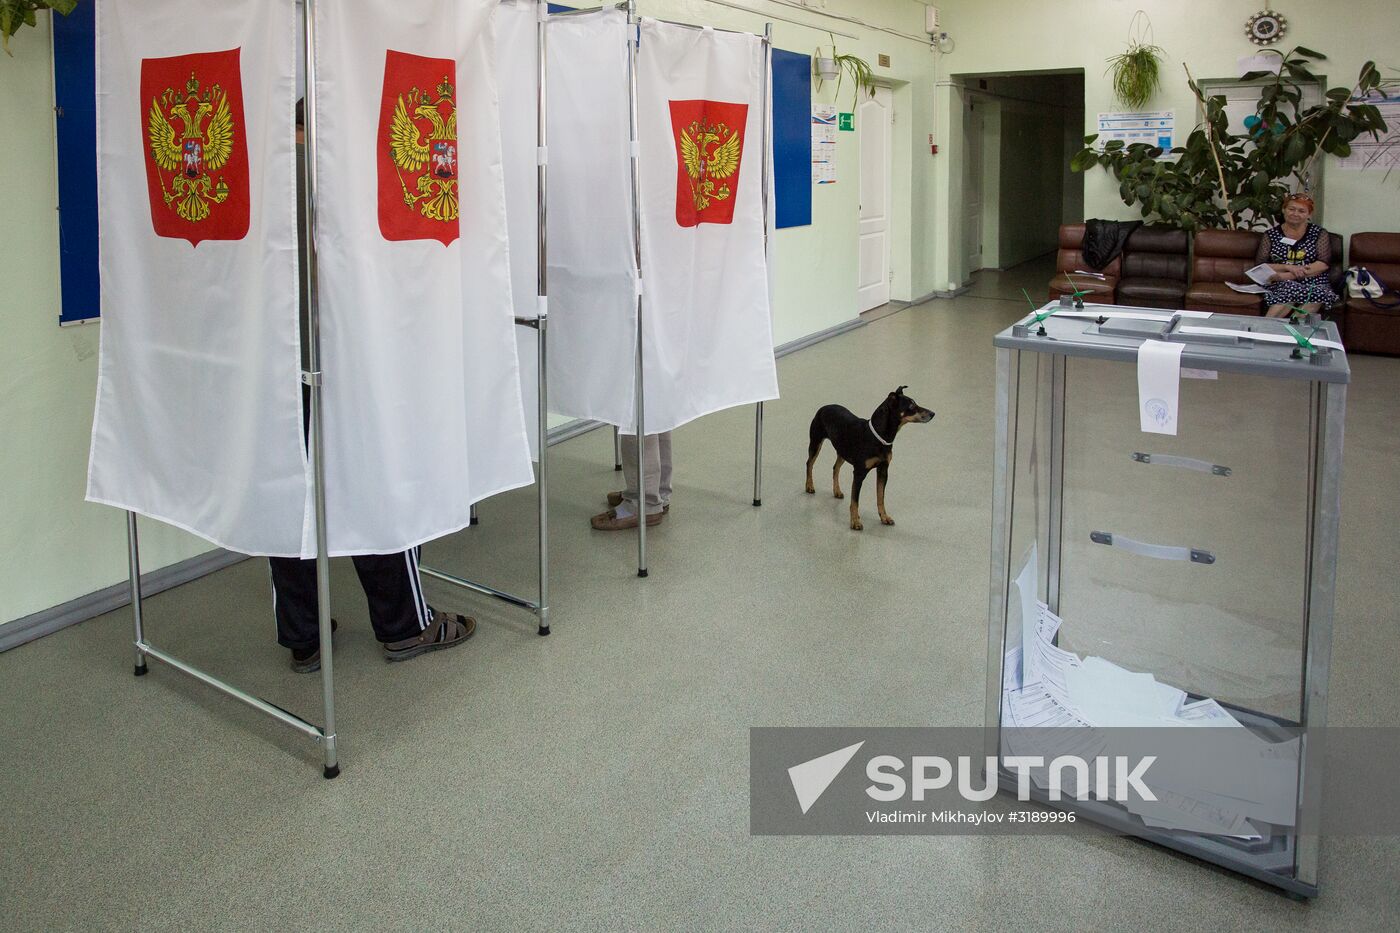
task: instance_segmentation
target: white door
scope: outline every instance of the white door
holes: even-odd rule
[[[964,155],[963,178],[965,251],[968,272],[974,272],[983,268],[983,164],[984,122],[983,111],[974,99],[966,104],[964,123]]]
[[[874,97],[862,98],[855,115],[860,151],[860,172],[858,313],[886,304],[890,299],[891,255],[890,235],[891,225],[892,92],[888,88],[877,87]]]

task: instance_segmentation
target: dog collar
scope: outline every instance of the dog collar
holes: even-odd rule
[[[868,425],[872,433],[881,444],[887,446],[892,446],[890,442],[886,441],[875,429],[872,422],[868,420]]]

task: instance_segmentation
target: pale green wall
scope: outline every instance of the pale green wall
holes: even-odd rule
[[[39,29],[24,28],[12,42],[14,58],[0,56],[0,164],[4,168],[4,219],[0,223],[0,255],[6,256],[6,283],[0,295],[0,489],[4,489],[0,525],[0,624],[119,583],[127,576],[123,513],[83,502],[100,324],[59,329],[55,156],[50,41],[47,15],[41,14]],[[777,232],[774,341],[783,343],[855,318],[856,294],[857,145],[855,133],[841,133],[838,149],[839,183],[814,190],[813,225]],[[839,39],[840,48],[874,61],[881,51],[892,56],[892,68],[876,70],[894,89],[897,118],[895,129],[893,296],[897,299],[923,296],[933,290],[928,256],[934,238],[929,205],[933,183],[927,146],[933,89],[933,56],[925,44],[839,22],[834,28],[863,36],[860,40]],[[760,32],[765,18],[694,0],[640,0],[643,15]],[[157,523],[142,522],[143,569],[154,569],[208,550],[206,543]],[[924,9],[908,0],[833,1],[832,7],[919,35]],[[773,6],[773,12],[819,23],[815,29],[775,21],[775,46],[807,53],[829,41],[821,20],[799,10]]]
[[[942,75],[982,74],[1019,71],[1083,69],[1085,78],[1085,133],[1093,132],[1098,112],[1115,109],[1104,60],[1125,48],[1130,19],[1141,8],[1151,17],[1156,44],[1165,48],[1164,89],[1147,107],[1176,110],[1178,134],[1182,136],[1196,123],[1195,102],[1185,84],[1181,63],[1186,62],[1198,78],[1234,78],[1237,59],[1258,50],[1242,36],[1245,19],[1265,5],[1255,0],[1071,0],[1035,3],[1020,0],[940,0],[944,27],[957,43],[954,51],[939,58]],[[1367,58],[1395,67],[1400,40],[1400,20],[1394,0],[1347,0],[1343,3],[1296,3],[1279,9],[1291,22],[1284,46],[1299,43],[1329,55],[1323,71],[1333,85],[1350,85]],[[1400,180],[1382,181],[1381,172],[1344,172],[1329,164],[1326,169],[1326,226],[1346,236],[1362,230],[1400,230]],[[961,197],[958,167],[962,149],[961,138],[947,139],[947,157],[935,159],[934,228],[950,235],[934,237],[935,280],[962,282],[967,276],[960,237]],[[1137,210],[1124,207],[1108,174],[1097,169],[1086,179],[1084,213],[1086,217],[1137,218]],[[961,113],[963,91],[944,81],[936,94],[937,125],[949,127],[948,115]]]
[[[6,256],[3,294],[0,298],[0,539],[0,622],[12,620],[124,580],[127,571],[123,512],[83,502],[95,382],[99,325],[58,328],[59,305],[53,92],[48,18],[41,14],[38,29],[25,28],[11,42],[14,58],[0,57],[0,165],[3,169],[4,220],[0,224],[0,255]],[[210,546],[174,529],[143,521],[143,552],[150,568],[194,556]]]

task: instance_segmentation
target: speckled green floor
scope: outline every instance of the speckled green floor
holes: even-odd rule
[[[716,414],[676,432],[674,509],[651,537],[651,578],[636,580],[634,537],[591,532],[586,521],[614,485],[609,434],[600,430],[552,449],[553,636],[537,637],[533,617],[428,583],[430,601],[477,614],[481,631],[466,647],[392,667],[380,661],[351,566],[337,562],[334,582],[342,778],[324,782],[312,743],[159,666],[141,681],[130,676],[129,613],[118,611],[0,656],[0,929],[656,929],[1193,930],[1394,929],[1400,914],[1400,839],[1335,839],[1323,849],[1323,896],[1309,905],[1164,851],[1117,838],[751,838],[747,829],[749,726],[980,724],[983,705],[992,447],[992,335],[1020,312],[1013,286],[1049,277],[1026,269],[984,276],[970,295],[907,310],[781,361],[782,401],[768,405],[763,509],[751,507],[752,410]],[[1400,446],[1394,427],[1400,360],[1354,358],[1330,717],[1334,723],[1394,725],[1400,718],[1396,681]],[[148,601],[151,640],[286,707],[319,717],[319,678],[292,676],[273,637],[266,566],[251,560]],[[867,411],[899,383],[938,417],[901,435],[887,501],[897,526],[879,526],[869,494],[865,533],[847,530],[844,503],[802,492],[807,421],[827,401]],[[426,548],[425,562],[521,590],[533,582],[533,490],[484,503],[481,526]]]

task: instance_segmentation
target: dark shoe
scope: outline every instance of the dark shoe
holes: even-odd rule
[[[319,644],[301,649],[291,649],[291,669],[297,673],[310,673],[319,671],[321,667],[321,656]],[[338,622],[332,617],[331,624],[333,634],[338,628]]]
[[[624,517],[618,517],[615,508],[591,517],[590,522],[592,529],[607,531],[633,529],[638,527],[638,520],[635,514]],[[665,512],[658,512],[647,515],[647,526],[652,527],[661,523]]]
[[[623,502],[624,498],[623,493],[619,491],[607,493],[607,503],[610,509],[615,509]],[[663,504],[662,513],[669,513],[670,507],[670,502]]]
[[[476,629],[476,621],[469,617],[433,609],[428,627],[413,637],[390,643],[383,643],[386,660],[392,662],[408,660],[430,651],[442,650],[463,643],[473,635]]]

